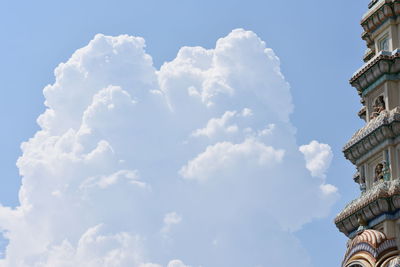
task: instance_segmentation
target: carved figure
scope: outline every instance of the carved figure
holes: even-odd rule
[[[381,112],[385,110],[386,109],[386,105],[383,96],[379,96],[375,101],[374,105],[373,106],[373,111],[370,117],[370,119],[373,119],[379,116]]]
[[[375,168],[375,173],[374,182],[379,182],[384,180],[384,165],[381,163],[379,163]]]
[[[360,233],[367,229],[368,229],[368,224],[366,220],[364,218],[362,214],[358,214],[360,215],[357,215],[357,219],[359,226],[357,230],[357,233]]]
[[[353,180],[358,184],[359,184],[360,188],[360,190],[362,193],[362,194],[366,191],[366,187],[365,178],[363,175],[362,176],[358,170],[357,171],[353,176]]]
[[[390,179],[390,167],[388,162],[384,161],[382,163],[384,167],[383,168],[383,177],[385,181],[389,181]]]
[[[360,176],[360,190],[362,193],[362,194],[366,192],[366,183],[365,178],[364,176]]]

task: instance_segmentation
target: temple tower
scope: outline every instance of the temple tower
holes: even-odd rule
[[[359,184],[361,193],[359,197],[347,205],[335,218],[335,223],[339,230],[349,238],[342,266],[347,267],[400,267],[400,120],[400,0],[374,0],[370,2],[368,10],[361,20],[361,24],[364,30],[362,37],[366,42],[367,48],[364,58],[365,63],[353,76],[350,80],[351,85],[356,88],[361,99],[362,107],[358,114],[366,123],[364,127],[357,131],[343,149],[345,157],[354,164],[357,170],[353,178],[355,182]]]

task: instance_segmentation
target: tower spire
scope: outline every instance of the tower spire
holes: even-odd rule
[[[400,119],[400,0],[373,0],[368,4],[369,9],[360,21],[364,31],[361,37],[366,41],[367,49],[363,59],[365,63],[350,79],[350,84],[356,88],[361,99],[362,107],[358,114],[365,122],[365,126],[357,131],[343,148],[344,156],[355,165],[356,173],[353,178],[359,185],[361,192],[360,196],[347,205],[335,218],[335,223],[339,230],[349,238],[347,251],[342,266],[347,267],[400,267]]]

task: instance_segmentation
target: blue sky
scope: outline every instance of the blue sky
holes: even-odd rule
[[[314,219],[295,234],[309,255],[313,266],[338,266],[344,253],[346,238],[337,231],[332,222],[335,214],[349,201],[359,194],[358,189],[351,179],[355,169],[343,158],[341,150],[343,145],[363,123],[356,114],[360,106],[356,91],[348,85],[348,80],[352,73],[361,66],[365,45],[361,39],[360,18],[367,8],[368,0],[343,1],[294,1],[237,1],[197,1],[193,0],[151,1],[43,1],[27,2],[17,1],[0,3],[0,32],[3,37],[0,47],[3,52],[1,65],[3,95],[0,107],[0,119],[2,123],[0,163],[1,174],[0,187],[0,202],[5,206],[17,206],[20,183],[16,161],[21,154],[20,143],[31,138],[39,128],[35,120],[44,110],[42,88],[54,82],[53,70],[61,62],[67,61],[75,50],[86,45],[98,33],[114,36],[124,34],[143,37],[146,41],[146,52],[152,56],[156,69],[165,62],[173,60],[181,46],[215,47],[216,40],[227,35],[234,29],[241,28],[255,32],[280,59],[282,73],[290,84],[294,107],[291,122],[297,128],[296,139],[298,145],[306,144],[315,139],[332,147],[334,158],[327,174],[327,182],[338,187],[341,197],[335,204],[326,218]],[[282,190],[282,198],[292,198]]]

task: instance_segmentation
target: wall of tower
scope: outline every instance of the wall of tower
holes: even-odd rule
[[[344,267],[400,267],[400,0],[374,0],[370,3],[368,12],[362,17],[361,24],[364,30],[362,37],[366,42],[368,48],[364,57],[365,64],[354,74],[350,81],[351,85],[355,87],[360,95],[363,106],[358,115],[365,120],[365,126],[356,132],[343,149],[346,158],[354,164],[357,170],[353,180],[360,185],[361,195],[345,207],[336,217],[335,223],[339,230],[349,237],[348,247],[343,263]]]

